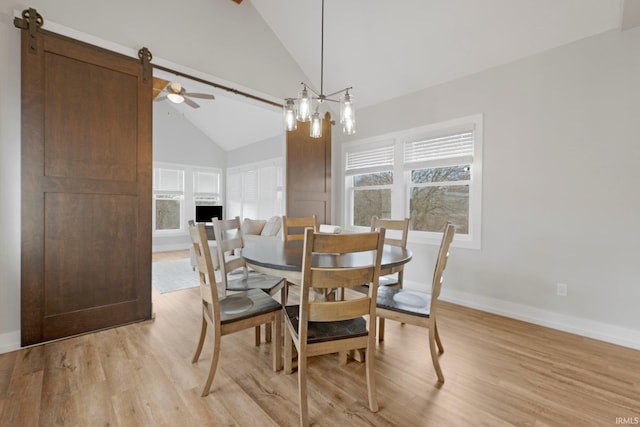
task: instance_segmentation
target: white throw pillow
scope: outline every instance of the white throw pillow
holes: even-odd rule
[[[282,225],[282,220],[280,216],[272,216],[266,223],[263,229],[262,228],[261,236],[276,236],[280,230]]]
[[[256,220],[245,218],[241,226],[242,233],[246,235],[260,235],[267,221],[265,220]]]

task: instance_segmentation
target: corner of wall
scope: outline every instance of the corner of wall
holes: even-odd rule
[[[20,330],[10,332],[1,334],[0,335],[0,354],[11,352],[17,350],[21,348],[20,341],[21,343],[20,336]]]

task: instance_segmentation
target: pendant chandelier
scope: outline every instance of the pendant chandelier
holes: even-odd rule
[[[322,137],[322,116],[320,113],[320,106],[326,101],[335,102],[340,104],[340,122],[344,133],[349,135],[355,133],[355,110],[353,104],[353,97],[349,92],[352,88],[351,86],[333,93],[328,94],[324,94],[323,80],[324,46],[324,0],[322,0],[321,41],[321,59],[320,92],[319,94],[314,91],[303,82],[301,83],[302,89],[298,94],[298,98],[286,98],[283,110],[285,127],[287,131],[294,131],[297,127],[297,121],[304,122],[311,121],[310,130],[310,135],[313,139]],[[337,99],[332,99],[335,95],[343,94]]]

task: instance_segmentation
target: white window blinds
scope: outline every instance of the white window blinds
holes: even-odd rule
[[[184,193],[184,171],[176,169],[155,168],[154,173],[154,192],[171,193]]]
[[[350,151],[346,153],[346,167],[345,169],[346,175],[352,175],[363,174],[382,171],[393,169],[394,159],[394,145],[390,145],[366,150]]]
[[[193,176],[194,182],[194,194],[199,195],[208,195],[219,194],[219,182],[220,174],[211,172],[194,172]]]
[[[473,162],[474,138],[474,131],[464,131],[435,137],[406,141],[403,148],[404,156],[404,169],[410,169],[434,167],[468,163]]]

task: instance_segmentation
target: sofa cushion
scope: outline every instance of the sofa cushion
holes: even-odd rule
[[[241,225],[241,228],[243,235],[260,235],[267,221],[265,220],[256,220],[245,218]]]
[[[272,216],[266,223],[263,229],[262,228],[261,236],[276,236],[280,230],[282,225],[282,218],[279,216]]]

